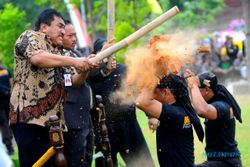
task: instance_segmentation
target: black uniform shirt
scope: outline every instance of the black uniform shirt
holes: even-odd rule
[[[11,74],[9,70],[5,68],[1,67],[0,68],[0,98],[1,102],[4,102],[8,104],[9,103],[10,93],[11,86],[10,85],[10,81],[9,81],[11,78]]]
[[[86,132],[89,128],[91,123],[90,112],[90,97],[91,99],[90,92],[90,86],[85,82],[80,88],[76,88],[70,87],[67,88],[67,99],[64,112],[65,121],[68,128],[75,129],[86,129]]]
[[[93,91],[97,94],[102,96],[104,105],[105,105],[106,119],[106,123],[108,124],[111,122],[118,122],[126,120],[132,118],[130,119],[135,119],[135,106],[133,105],[129,105],[123,104],[118,100],[111,99],[110,95],[121,87],[122,78],[125,74],[126,70],[126,66],[123,64],[117,64],[117,66],[115,70],[110,73],[102,82],[96,82],[92,85]]]
[[[207,143],[206,148],[206,152],[208,160],[220,160],[220,159],[237,157],[241,156],[237,148],[237,143],[235,140],[235,121],[232,107],[228,106],[230,105],[221,99],[221,98],[214,96],[208,103],[212,105],[216,108],[217,112],[217,119],[215,120],[205,120],[206,142]]]
[[[194,150],[193,133],[192,126],[190,120],[182,106],[181,107],[179,103],[175,103],[171,105],[164,104],[162,108],[162,112],[159,119],[160,121],[160,125],[157,129],[157,147],[158,159],[161,167],[187,167],[194,166]]]
[[[75,88],[71,86],[70,87],[66,87],[67,91],[67,98],[66,103],[64,109],[64,114],[65,122],[68,128],[71,129],[84,129],[86,133],[87,134],[88,134],[92,125],[90,112],[91,106],[91,97],[92,99],[91,93],[91,89],[90,85],[86,82],[84,82],[79,88]],[[72,50],[69,51],[65,49],[63,54],[68,56],[75,57],[82,57],[82,56],[78,51]],[[65,70],[67,74],[71,72],[71,68]]]

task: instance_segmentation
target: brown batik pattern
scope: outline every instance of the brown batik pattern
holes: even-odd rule
[[[14,84],[11,98],[10,113],[11,124],[18,122],[33,123],[44,126],[44,121],[48,119],[50,115],[60,112],[63,112],[63,102],[66,96],[66,92],[63,83],[63,76],[64,70],[61,68],[41,68],[34,66],[30,63],[30,59],[33,55],[44,51],[49,53],[60,54],[60,49],[53,46],[51,40],[45,34],[31,30],[27,30],[19,37],[16,43],[15,48],[15,63],[14,80]]]
[[[12,124],[14,123],[21,122],[25,123],[35,118],[39,119],[38,118],[43,115],[43,116],[47,114],[47,112],[54,108],[62,96],[63,94],[63,100],[65,103],[66,96],[66,92],[65,88],[60,85],[55,85],[52,90],[48,95],[48,96],[38,100],[38,101],[37,105],[24,107],[22,111],[16,111],[19,112],[19,120],[16,119],[18,119],[17,116],[18,115],[14,109],[13,105],[10,106],[10,116],[11,120],[10,120]]]

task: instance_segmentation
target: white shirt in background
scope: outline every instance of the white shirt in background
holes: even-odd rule
[[[0,132],[0,167],[12,167],[12,162],[8,154],[7,155],[7,150],[5,146],[2,141],[2,137]]]

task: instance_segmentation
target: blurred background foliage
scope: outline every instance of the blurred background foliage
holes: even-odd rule
[[[115,41],[117,42],[124,38],[152,20],[175,5],[177,5],[181,11],[181,13],[148,35],[157,34],[163,34],[168,32],[172,32],[177,29],[198,28],[205,27],[208,22],[212,22],[216,15],[223,9],[224,1],[222,0],[209,0],[209,4],[207,0],[198,0],[200,1],[192,0],[160,0],[156,1],[150,0],[115,0],[116,9],[115,10]],[[37,17],[41,11],[49,7],[59,10],[66,19],[69,19],[69,17],[64,0],[24,0],[0,0],[0,60],[2,60],[3,64],[13,71],[13,47],[16,40],[23,31],[28,28],[32,28]],[[99,37],[106,37],[107,27],[107,0],[69,0],[80,8],[81,3],[84,3],[87,20],[88,32],[92,38],[92,41]],[[126,49],[123,49],[116,54],[118,62],[123,62],[122,56]],[[137,46],[145,41],[150,36],[147,36],[143,39],[138,41],[133,44],[132,47]]]
[[[13,52],[14,44],[17,38],[25,29],[29,27],[30,23],[27,20],[25,11],[21,11],[16,7],[9,3],[10,4],[6,4],[5,3],[4,10],[0,10],[0,59],[4,65],[11,69],[11,72],[13,69]]]

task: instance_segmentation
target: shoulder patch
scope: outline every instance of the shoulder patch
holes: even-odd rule
[[[0,70],[0,76],[8,75],[9,74],[8,70],[4,69],[2,70]]]
[[[184,119],[183,128],[190,128],[191,126],[191,122],[189,116],[185,116]]]
[[[229,110],[230,114],[230,119],[234,118],[233,108],[231,106]]]

